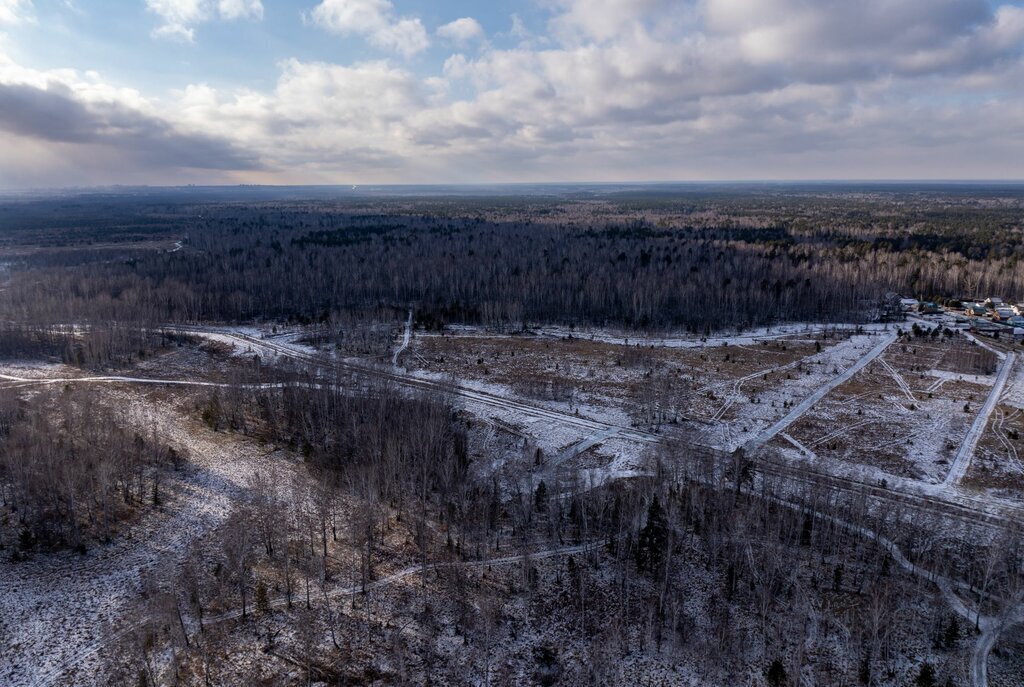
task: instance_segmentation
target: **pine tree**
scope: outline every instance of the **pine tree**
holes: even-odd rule
[[[666,515],[656,495],[649,505],[646,525],[641,531],[638,543],[636,557],[637,568],[641,572],[648,571],[657,577],[661,574],[665,556],[668,537],[668,525]]]
[[[546,509],[548,496],[546,483],[542,479],[535,490],[535,507],[538,512],[542,512]]]
[[[787,676],[785,669],[782,663],[779,659],[775,659],[766,671],[766,676],[768,683],[771,687],[781,687],[786,684]]]
[[[935,687],[936,683],[935,670],[933,666],[929,663],[924,663],[921,667],[915,682],[916,687]]]

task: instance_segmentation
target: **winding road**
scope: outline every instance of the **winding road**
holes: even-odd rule
[[[405,324],[402,343],[398,349],[394,352],[392,360],[392,365],[397,367],[399,357],[409,346],[411,338],[413,311],[409,310],[407,320]]]

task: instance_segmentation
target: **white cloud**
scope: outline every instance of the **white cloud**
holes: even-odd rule
[[[425,50],[430,44],[425,27],[419,18],[397,16],[391,0],[324,0],[313,9],[310,16],[313,22],[324,29],[343,35],[361,35],[373,46],[409,57]]]
[[[1024,143],[1018,133],[1024,114],[1024,9],[1011,4],[993,8],[984,0],[865,0],[854,9],[837,0],[546,0],[554,12],[545,28],[513,48],[497,49],[463,19],[438,28],[437,37],[480,44],[455,50],[439,71],[415,70],[381,59],[344,65],[294,59],[281,61],[275,85],[258,90],[192,84],[161,101],[113,87],[87,72],[28,72],[0,54],[0,84],[18,82],[46,92],[9,88],[0,115],[16,105],[20,116],[7,115],[6,130],[31,131],[32,165],[60,159],[53,137],[79,136],[78,149],[129,150],[116,141],[138,141],[154,161],[213,165],[195,143],[205,141],[239,168],[249,167],[242,178],[281,182],[485,181],[562,179],[1019,176]],[[400,15],[389,0],[329,0],[318,5],[306,18],[326,29],[408,56],[425,49],[430,41],[420,20]],[[211,0],[167,8],[167,25],[189,31],[201,22],[247,10],[249,2],[226,7]],[[46,102],[62,115],[44,131]],[[188,156],[172,156],[166,141],[180,141]],[[15,165],[0,158],[0,177]]]
[[[521,18],[517,13],[510,14],[511,22],[511,27],[508,33],[509,36],[519,39],[528,39],[531,35],[530,31],[526,28],[525,24]]]
[[[263,20],[264,9],[261,0],[219,0],[218,5],[218,10],[221,17],[227,20],[247,19],[258,20]]]
[[[261,20],[263,16],[263,8],[261,0],[145,0],[147,8],[163,20],[163,24],[153,31],[153,36],[186,42],[193,42],[195,37],[195,26],[215,18],[230,21],[241,19]]]
[[[30,20],[31,16],[32,4],[31,0],[0,0],[0,25],[15,25]]]
[[[458,45],[466,45],[475,41],[480,41],[484,39],[485,35],[483,28],[474,18],[468,17],[464,17],[455,20],[438,28],[436,32],[438,36]]]
[[[689,14],[691,3],[678,0],[553,0],[554,5],[562,10],[551,22],[553,33],[564,40],[574,42],[596,41],[600,42],[610,40],[642,24],[652,16],[661,24],[672,23],[679,17]]]

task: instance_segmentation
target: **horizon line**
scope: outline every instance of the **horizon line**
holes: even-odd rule
[[[350,182],[275,184],[251,183],[223,184],[212,183],[164,184],[114,184],[51,186],[0,187],[0,194],[27,194],[73,192],[99,192],[115,190],[250,189],[337,189],[348,188],[354,191],[366,189],[430,188],[434,189],[453,188],[531,187],[584,186],[635,186],[764,185],[811,185],[866,184],[899,185],[915,184],[928,185],[989,185],[1024,186],[1024,179],[938,178],[933,179],[891,178],[844,178],[810,179],[793,178],[789,179],[714,179],[710,180],[576,181],[572,180],[554,181],[453,182],[418,183],[414,182],[372,183],[354,183]]]

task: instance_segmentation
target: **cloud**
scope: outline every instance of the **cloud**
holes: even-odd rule
[[[419,18],[398,16],[390,0],[323,0],[311,11],[310,18],[315,24],[329,31],[342,35],[361,35],[373,46],[409,57],[421,52],[430,46],[426,30]]]
[[[32,3],[31,0],[0,0],[0,26],[7,25],[15,25],[27,21],[31,18]]]
[[[455,20],[438,28],[436,32],[438,36],[451,42],[457,45],[466,45],[475,41],[482,41],[485,37],[485,33],[481,25],[474,19],[470,17],[464,17]]]
[[[219,0],[218,5],[218,10],[221,17],[226,20],[248,19],[255,20],[263,20],[264,9],[261,0]]]
[[[210,169],[255,169],[253,156],[242,154],[224,141],[197,134],[185,134],[175,130],[168,122],[117,102],[86,103],[76,99],[73,92],[64,85],[53,83],[46,90],[23,84],[0,84],[0,129],[21,136],[49,142],[98,146],[119,151],[139,164],[164,168],[184,167]]]
[[[156,14],[163,20],[163,24],[153,31],[153,36],[186,42],[194,42],[195,26],[215,18],[230,21],[241,19],[261,20],[263,16],[263,8],[261,0],[146,0],[147,9]]]
[[[810,3],[800,0],[705,0],[707,36],[713,41],[733,46],[750,66],[772,68],[795,80],[824,81],[868,79],[882,75],[912,76],[969,70],[1009,56],[1024,38],[1024,24],[1019,20],[1024,10],[1006,5],[993,12],[988,0],[863,0],[854,4],[833,0]]]
[[[0,175],[10,179],[14,168],[65,170],[112,170],[116,160],[154,176],[161,160],[172,178],[206,167],[211,175],[236,174],[238,179],[301,183],[596,179],[1023,176],[1024,140],[1017,134],[1024,115],[1024,9],[1014,4],[991,7],[986,0],[865,0],[854,9],[836,0],[545,0],[549,21],[533,21],[533,35],[504,36],[491,45],[466,17],[436,29],[437,37],[462,46],[437,70],[381,58],[341,64],[309,59],[283,59],[270,86],[254,89],[192,84],[156,100],[75,71],[26,71],[0,53],[0,84],[32,87],[5,89],[0,104],[0,145],[16,151],[0,158]],[[421,21],[399,14],[389,0],[327,0],[306,15],[308,21],[340,35],[363,37],[372,45],[410,57],[430,44]],[[234,10],[209,2],[181,14],[177,24],[187,29]]]
[[[410,113],[428,106],[429,92],[411,73],[382,61],[375,61],[346,66],[317,62],[303,62],[292,59],[281,63],[281,73],[274,90],[265,94],[246,90],[224,94],[208,86],[193,85],[178,94],[178,121],[189,130],[201,130],[225,139],[242,141],[271,167],[292,178],[314,178],[324,180],[323,174],[372,170],[393,170],[401,166],[409,150],[405,121]]]
[[[83,76],[68,70],[41,72],[20,67],[0,53],[0,138],[6,140],[4,161],[0,166],[0,178],[22,174],[26,168],[39,167],[39,157],[50,158],[55,166],[48,171],[62,174],[72,160],[78,166],[73,170],[82,179],[101,178],[106,174],[119,174],[127,178],[139,173],[153,173],[166,179],[187,168],[222,172],[238,170],[256,171],[260,165],[257,157],[225,139],[200,132],[184,130],[156,113],[160,109],[131,90],[111,87],[94,74]]]

